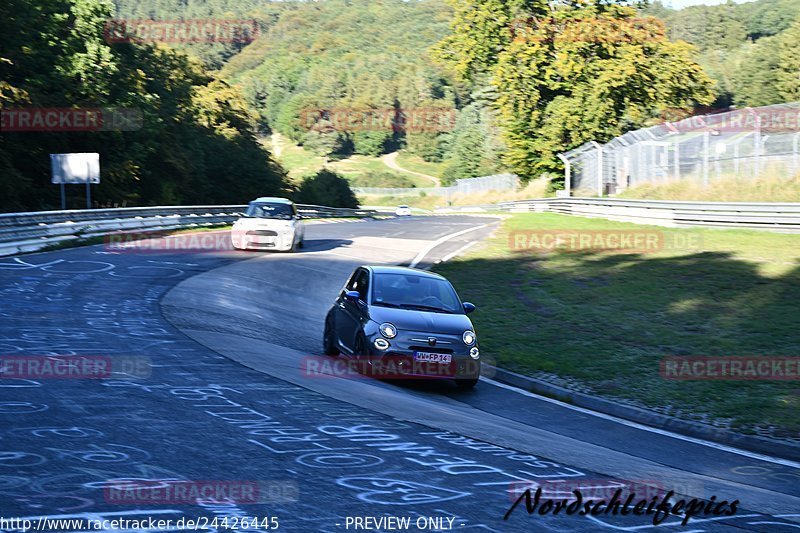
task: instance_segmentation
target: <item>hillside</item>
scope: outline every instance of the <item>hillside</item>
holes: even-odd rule
[[[260,38],[225,66],[223,75],[242,84],[249,98],[258,104],[265,122],[293,140],[311,145],[329,144],[334,152],[345,152],[349,143],[355,153],[378,155],[388,143],[395,141],[391,131],[363,131],[348,135],[340,131],[328,136],[309,131],[309,125],[297,121],[304,111],[313,112],[321,108],[348,109],[434,108],[452,111],[456,105],[456,94],[451,82],[432,63],[426,51],[447,33],[450,11],[438,0],[408,3],[396,0],[377,2],[370,0],[328,0],[320,3],[287,3],[277,10],[279,17]]]
[[[730,3],[713,6],[695,6],[677,10],[667,9],[659,1],[642,11],[646,14],[656,16],[664,20],[671,38],[685,40],[698,48],[698,61],[716,82],[714,107],[741,106],[759,106],[790,101],[800,100],[800,17],[800,3],[796,0],[758,0],[744,3]]]

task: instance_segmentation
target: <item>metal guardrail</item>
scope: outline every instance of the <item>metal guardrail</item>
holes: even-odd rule
[[[519,201],[503,202],[493,205],[444,208],[436,211],[440,213],[497,210],[511,212],[552,212],[564,214],[670,227],[692,227],[696,226],[763,229],[785,232],[800,232],[800,203],[744,202],[707,202],[632,200],[609,198],[548,198]]]
[[[247,206],[243,205],[221,206],[175,206],[54,211],[0,214],[0,256],[34,251],[67,241],[104,235],[118,231],[141,230],[164,230],[199,227],[208,227],[229,224],[241,217]],[[299,204],[297,209],[306,218],[369,217],[380,214],[377,210],[337,208]]]

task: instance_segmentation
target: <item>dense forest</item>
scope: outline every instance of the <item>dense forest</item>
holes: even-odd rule
[[[225,57],[222,76],[240,85],[251,106],[259,113],[262,132],[277,131],[318,154],[338,159],[353,154],[378,155],[401,147],[430,161],[445,161],[444,182],[511,169],[526,179],[561,171],[556,154],[590,140],[604,141],[625,131],[662,120],[666,109],[684,114],[732,105],[758,105],[795,99],[797,88],[797,25],[798,10],[791,0],[761,0],[751,3],[669,10],[658,3],[630,8],[631,2],[589,0],[554,4],[541,0],[416,0],[328,0],[321,2],[211,1],[180,3],[189,18],[223,13],[236,17],[254,17],[262,23],[262,37],[236,55],[231,47],[190,46],[212,67]],[[327,109],[363,111],[457,109],[457,119],[447,131],[374,130],[308,127],[308,113]],[[127,17],[160,16],[151,0],[119,0]],[[177,9],[177,1],[161,0],[162,9]]]
[[[0,109],[6,119],[12,110],[77,108],[84,109],[116,108],[135,112],[141,119],[141,128],[68,131],[8,131],[8,123],[0,136],[0,209],[7,211],[59,207],[59,187],[50,183],[50,153],[99,152],[101,160],[101,184],[94,187],[93,198],[97,205],[207,204],[242,203],[258,195],[281,192],[285,187],[284,172],[256,140],[254,115],[238,89],[208,71],[201,62],[173,49],[149,44],[107,43],[103,36],[106,22],[115,15],[112,0],[4,0],[0,5],[0,14],[8,29],[0,34]],[[71,198],[70,206],[81,206],[82,187],[67,185]]]
[[[715,107],[740,106],[758,106],[800,100],[800,3],[796,0],[760,0],[742,3],[730,3],[713,6],[694,6],[679,10],[666,9],[659,1],[641,11],[646,15],[657,16],[665,21],[671,39],[687,41],[698,48],[698,62],[715,81]]]
[[[467,86],[432,57],[431,48],[448,35],[453,16],[451,8],[440,0],[419,0],[412,2],[396,0],[327,0],[323,2],[274,3],[263,37],[228,62],[222,71],[223,76],[241,84],[250,102],[259,110],[264,128],[277,131],[314,152],[334,158],[357,154],[376,156],[403,147],[431,161],[448,161],[442,181],[488,174],[500,168],[499,151],[493,143],[492,125],[484,108],[476,104]],[[316,120],[323,110],[352,111],[351,115],[373,112],[381,117],[389,111],[395,115],[378,127],[325,127]],[[420,115],[444,118],[442,127],[405,128],[397,122]]]
[[[545,0],[286,0],[7,0],[0,5],[0,14],[15,29],[0,35],[0,109],[39,108],[122,108],[140,112],[143,127],[130,131],[52,132],[2,132],[0,139],[0,210],[34,209],[57,206],[57,187],[49,184],[49,152],[100,151],[103,173],[94,197],[100,204],[212,203],[241,202],[255,195],[291,193],[285,174],[258,138],[273,131],[330,160],[356,154],[375,156],[401,148],[444,166],[443,182],[509,170],[526,179],[561,173],[557,154],[591,140],[605,141],[626,131],[663,120],[665,109],[689,114],[699,110],[800,100],[800,11],[795,0],[769,0],[672,10],[661,5],[615,0],[569,0],[554,4]],[[115,42],[103,37],[109,20],[250,20],[259,29],[253,41],[181,43]],[[418,129],[401,125],[421,114],[445,116],[446,128]],[[330,117],[344,110],[370,120],[343,126]]]

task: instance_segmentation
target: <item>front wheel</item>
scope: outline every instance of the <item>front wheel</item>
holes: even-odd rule
[[[359,334],[356,339],[353,354],[354,357],[357,362],[357,371],[362,374],[369,376],[373,376],[373,367],[368,348],[367,347],[367,341],[363,334]]]
[[[478,382],[480,378],[472,378],[470,379],[459,379],[455,380],[458,388],[464,390],[468,390],[474,388]]]
[[[335,336],[333,328],[332,321],[330,318],[326,318],[325,325],[323,340],[324,353],[329,356],[336,356],[340,353],[338,348],[337,348]]]

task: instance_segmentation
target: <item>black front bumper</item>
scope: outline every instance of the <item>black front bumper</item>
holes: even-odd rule
[[[389,379],[476,379],[480,376],[481,360],[472,358],[469,354],[472,347],[479,345],[467,346],[459,335],[447,335],[400,331],[394,339],[385,339],[390,345],[386,351],[375,348],[374,341],[382,337],[379,332],[368,337],[370,366],[375,377],[385,377]],[[441,354],[450,358],[448,363],[417,361],[414,355],[419,352]],[[428,343],[428,337],[435,337],[437,341],[433,344]]]

